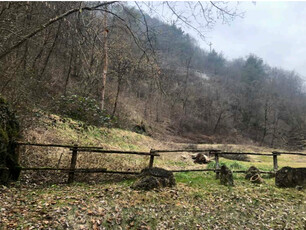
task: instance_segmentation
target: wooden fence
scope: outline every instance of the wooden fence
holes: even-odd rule
[[[93,169],[83,168],[76,168],[77,159],[80,152],[88,152],[104,154],[126,154],[137,155],[150,156],[149,167],[153,167],[153,162],[154,156],[161,156],[157,153],[150,152],[130,151],[110,150],[106,150],[101,147],[93,147],[73,145],[48,144],[33,143],[16,142],[16,146],[31,146],[46,147],[67,148],[71,150],[71,157],[70,168],[53,168],[31,167],[22,167],[21,170],[42,171],[46,170],[49,171],[63,171],[68,173],[68,183],[72,183],[74,181],[74,177],[75,173],[105,173],[128,174],[139,174],[139,172],[125,171],[110,171],[104,168],[97,168]]]
[[[252,155],[269,156],[273,157],[273,171],[261,171],[261,173],[267,173],[274,174],[278,169],[278,156],[284,154],[306,156],[306,153],[280,152],[272,152],[272,154],[268,154],[245,152],[224,152],[220,150],[214,149],[188,149],[166,150],[156,150],[152,149],[148,152],[134,151],[108,150],[103,149],[103,147],[99,147],[71,145],[51,144],[29,143],[20,142],[16,142],[16,148],[19,146],[32,146],[45,147],[68,148],[71,152],[71,157],[70,168],[53,168],[31,167],[22,167],[21,170],[42,171],[46,170],[49,171],[62,171],[68,173],[68,183],[72,183],[74,180],[75,173],[103,173],[126,174],[138,174],[141,172],[123,171],[110,171],[104,168],[97,168],[93,169],[83,168],[76,168],[77,159],[80,152],[87,152],[103,154],[121,154],[138,155],[149,156],[149,162],[148,167],[153,167],[154,163],[154,157],[160,156],[160,153],[188,152],[197,153],[206,153],[209,155],[214,155],[215,161],[215,169],[193,169],[171,170],[173,172],[184,172],[205,171],[209,171],[216,172],[217,178],[220,172],[220,165],[219,160],[220,156],[225,155]],[[241,170],[234,170],[233,173],[245,173],[245,171]]]

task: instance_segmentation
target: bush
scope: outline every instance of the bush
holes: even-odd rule
[[[100,125],[109,127],[113,125],[116,121],[116,119],[111,117],[105,110],[101,110],[96,100],[91,98],[77,95],[70,95],[68,96],[61,96],[59,99],[55,100],[56,105],[55,107],[56,111],[55,112],[62,115],[70,117],[70,118],[86,122],[87,123],[95,125]]]
[[[0,184],[7,184],[9,180],[14,180],[15,182],[18,178],[20,173],[20,167],[18,163],[18,154],[15,150],[15,146],[14,142],[16,141],[19,136],[19,124],[14,113],[12,112],[7,103],[4,99],[0,97]]]

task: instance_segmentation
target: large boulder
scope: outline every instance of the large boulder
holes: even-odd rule
[[[306,168],[298,168],[284,167],[282,168],[276,172],[275,181],[276,186],[281,187],[294,187],[301,186],[305,188],[306,186]]]
[[[160,168],[154,167],[152,168],[146,168],[142,170],[139,176],[139,178],[132,186],[133,189],[138,190],[151,190],[156,188],[167,187],[171,187],[175,185],[175,179],[173,173],[167,170]]]
[[[233,176],[232,172],[227,166],[223,165],[221,166],[220,175],[220,183],[223,185],[230,186],[234,186]]]
[[[15,151],[15,141],[19,135],[19,125],[16,118],[14,113],[10,109],[8,105],[4,99],[0,97],[0,184],[7,184],[9,180],[17,180],[19,176],[20,172],[20,167],[18,163],[18,155]]]

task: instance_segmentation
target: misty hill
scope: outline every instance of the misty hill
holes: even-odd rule
[[[196,40],[174,24],[168,24],[144,14],[136,9],[127,6],[123,8],[117,7],[110,8],[113,13],[120,16],[120,19],[111,14],[107,15],[108,25],[108,45],[109,63],[106,83],[105,100],[105,110],[101,111],[99,104],[101,97],[104,57],[103,16],[94,12],[86,11],[73,14],[41,31],[0,60],[1,95],[11,102],[18,110],[25,127],[34,115],[33,108],[46,110],[97,125],[119,127],[133,130],[141,126],[148,135],[161,138],[177,136],[183,136],[197,142],[253,142],[273,146],[285,146],[289,143],[299,143],[298,147],[303,148],[305,138],[306,98],[302,88],[303,83],[298,74],[291,71],[271,67],[260,58],[252,54],[247,57],[230,61],[225,59],[221,53],[201,49],[197,44]],[[1,48],[9,46],[25,34],[65,11],[78,6],[76,2],[62,3],[50,3],[34,2],[29,4],[21,3],[11,3],[10,7],[1,2],[4,10],[0,15],[1,35]]]

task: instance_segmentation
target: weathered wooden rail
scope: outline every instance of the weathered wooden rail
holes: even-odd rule
[[[16,142],[16,146],[30,146],[45,147],[64,148],[68,148],[71,152],[72,156],[71,157],[70,168],[62,168],[40,167],[22,167],[21,170],[26,171],[62,171],[68,173],[68,183],[72,183],[74,180],[75,173],[102,173],[125,174],[139,174],[139,172],[127,171],[111,171],[104,168],[97,168],[93,169],[83,168],[76,168],[76,165],[79,152],[83,152],[111,154],[124,154],[135,155],[150,156],[149,167],[153,167],[153,160],[155,156],[161,156],[157,153],[150,152],[132,151],[110,150],[106,150],[101,147],[86,146],[70,145],[52,144],[30,143],[20,142]]]
[[[207,153],[210,155],[214,155],[215,159],[215,169],[192,169],[170,170],[173,172],[206,172],[215,172],[218,178],[220,171],[220,165],[219,160],[220,156],[225,155],[252,155],[269,156],[273,157],[273,171],[261,171],[261,173],[274,174],[278,169],[278,156],[287,154],[290,155],[295,155],[306,156],[306,153],[283,152],[279,152],[275,151],[270,154],[265,153],[245,152],[224,152],[218,149],[179,149],[175,150],[171,149],[157,150],[152,149],[148,152],[138,151],[107,150],[103,149],[103,147],[70,145],[54,144],[29,143],[23,142],[16,142],[16,147],[21,146],[53,147],[56,148],[68,148],[71,152],[71,160],[69,168],[62,168],[40,167],[22,167],[21,171],[22,170],[27,171],[62,171],[68,173],[68,183],[72,183],[74,180],[75,173],[102,173],[125,174],[132,174],[136,175],[141,172],[125,171],[111,171],[104,168],[97,168],[93,169],[85,168],[76,168],[77,159],[79,153],[84,152],[94,153],[101,154],[123,154],[136,155],[149,156],[149,162],[148,167],[153,167],[155,157],[160,155],[160,153],[177,153],[181,152],[200,153]],[[244,173],[247,171],[241,170],[234,170],[233,173]]]
[[[281,152],[273,151],[272,154],[263,153],[247,152],[223,152],[222,150],[212,149],[208,149],[200,150],[192,149],[188,150],[184,149],[185,150],[151,150],[151,152],[156,153],[163,153],[184,152],[194,152],[198,153],[202,152],[206,152],[210,155],[214,155],[215,157],[215,169],[188,169],[176,170],[172,170],[172,172],[184,172],[205,171],[215,171],[218,178],[220,171],[220,165],[219,160],[220,156],[225,155],[253,155],[266,156],[273,157],[273,171],[259,171],[262,173],[270,174],[274,174],[278,169],[278,159],[277,157],[281,155],[295,155],[306,156],[306,154],[304,153],[288,152]],[[235,170],[232,172],[237,173],[244,173],[247,171],[241,170]]]

